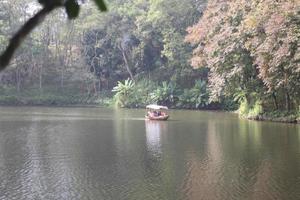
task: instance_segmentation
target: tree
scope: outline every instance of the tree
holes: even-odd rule
[[[244,91],[246,100],[252,104],[259,99],[264,99],[265,105],[270,103],[271,96],[277,101],[276,108],[280,107],[283,108],[282,104],[278,105],[277,97],[281,98],[285,95],[286,109],[291,109],[291,101],[295,109],[299,103],[299,79],[300,75],[299,70],[299,17],[300,5],[299,1],[290,0],[286,1],[264,0],[247,1],[243,0],[228,1],[210,0],[203,16],[198,23],[188,29],[189,34],[187,35],[186,40],[195,46],[192,62],[193,67],[201,67],[206,66],[210,69],[209,76],[209,86],[211,94],[211,100],[218,100],[224,95],[231,96],[240,90]]]
[[[0,70],[4,69],[9,63],[15,51],[20,45],[25,38],[38,24],[44,20],[46,16],[54,10],[60,7],[64,7],[69,18],[69,19],[73,19],[77,17],[79,13],[80,6],[77,0],[38,0],[38,1],[43,7],[38,13],[27,21],[24,25],[12,38],[9,43],[9,44],[4,52],[0,57]],[[105,11],[107,10],[106,6],[103,1],[104,0],[94,0],[97,6],[101,11]]]
[[[300,42],[300,2],[291,0],[275,2],[270,0],[266,1],[257,1],[252,7],[252,11],[250,12],[245,20],[245,32],[251,36],[246,43],[246,46],[254,57],[254,61],[259,70],[259,77],[267,88],[267,93],[272,94],[275,99],[284,95],[285,107],[286,110],[290,110],[293,104],[293,108],[297,107],[297,101],[299,100],[300,92],[300,50],[299,46]],[[256,17],[258,12],[260,13],[260,18]]]

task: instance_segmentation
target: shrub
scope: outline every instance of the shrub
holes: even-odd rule
[[[152,101],[156,103],[170,106],[175,105],[175,104],[178,99],[178,95],[180,91],[177,87],[176,83],[172,82],[167,83],[167,82],[163,81],[161,86],[160,86],[155,90],[151,93],[150,92],[150,97]]]
[[[263,109],[262,104],[260,100],[257,100],[252,108],[249,110],[248,117],[255,117],[263,113]]]
[[[208,93],[206,89],[206,82],[201,80],[197,80],[199,81],[196,81],[194,87],[191,89],[184,89],[182,94],[179,97],[179,101],[177,104],[177,106],[185,108],[197,108],[195,109],[203,108],[207,107],[209,103],[209,97]]]
[[[17,105],[21,103],[19,99],[15,96],[0,96],[0,104],[5,105]]]
[[[116,93],[114,97],[116,105],[122,107],[127,107],[131,105],[134,98],[134,85],[135,85],[133,81],[128,79],[123,82],[125,83],[123,83],[119,81],[118,82],[117,86],[114,87],[112,91]]]
[[[152,99],[150,95],[157,87],[157,84],[152,81],[143,79],[136,83],[134,89],[134,98],[132,101],[133,105],[131,106],[140,107],[144,107],[149,104],[153,103]]]
[[[239,110],[238,110],[240,115],[243,116],[247,116],[249,112],[249,105],[247,100],[245,98],[240,104]]]

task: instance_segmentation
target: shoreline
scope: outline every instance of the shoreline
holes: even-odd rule
[[[225,112],[237,114],[240,118],[249,120],[254,121],[262,121],[279,123],[300,124],[300,118],[296,118],[298,117],[292,115],[288,115],[276,117],[272,117],[271,118],[270,113],[266,113],[255,116],[244,116],[238,115],[240,114],[235,111],[230,111],[219,109],[192,109],[176,108],[172,108],[178,110],[200,111],[224,112]],[[27,104],[23,103],[17,104],[6,104],[0,103],[0,107],[48,107],[53,108],[57,107],[58,108],[63,107],[70,108],[74,107],[75,108],[108,108],[113,106],[111,106],[106,104],[88,103],[83,103],[71,104],[73,103],[67,104],[45,104],[33,103]],[[140,107],[138,108],[120,108],[123,109],[144,109]]]
[[[257,115],[259,116],[255,116],[243,117],[249,120],[258,121],[266,121],[280,123],[298,124],[300,124],[300,118],[295,117],[290,115],[278,117],[272,117],[264,115]]]

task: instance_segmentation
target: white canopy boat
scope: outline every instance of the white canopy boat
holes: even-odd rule
[[[166,120],[170,117],[169,116],[166,112],[167,109],[168,111],[168,107],[159,105],[151,104],[152,105],[147,105],[146,108],[148,110],[146,115],[145,118],[149,120]]]

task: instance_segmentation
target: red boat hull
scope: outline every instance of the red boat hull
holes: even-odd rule
[[[149,120],[159,120],[164,121],[168,119],[169,117],[169,115],[159,116],[150,116],[146,115],[145,118]]]

